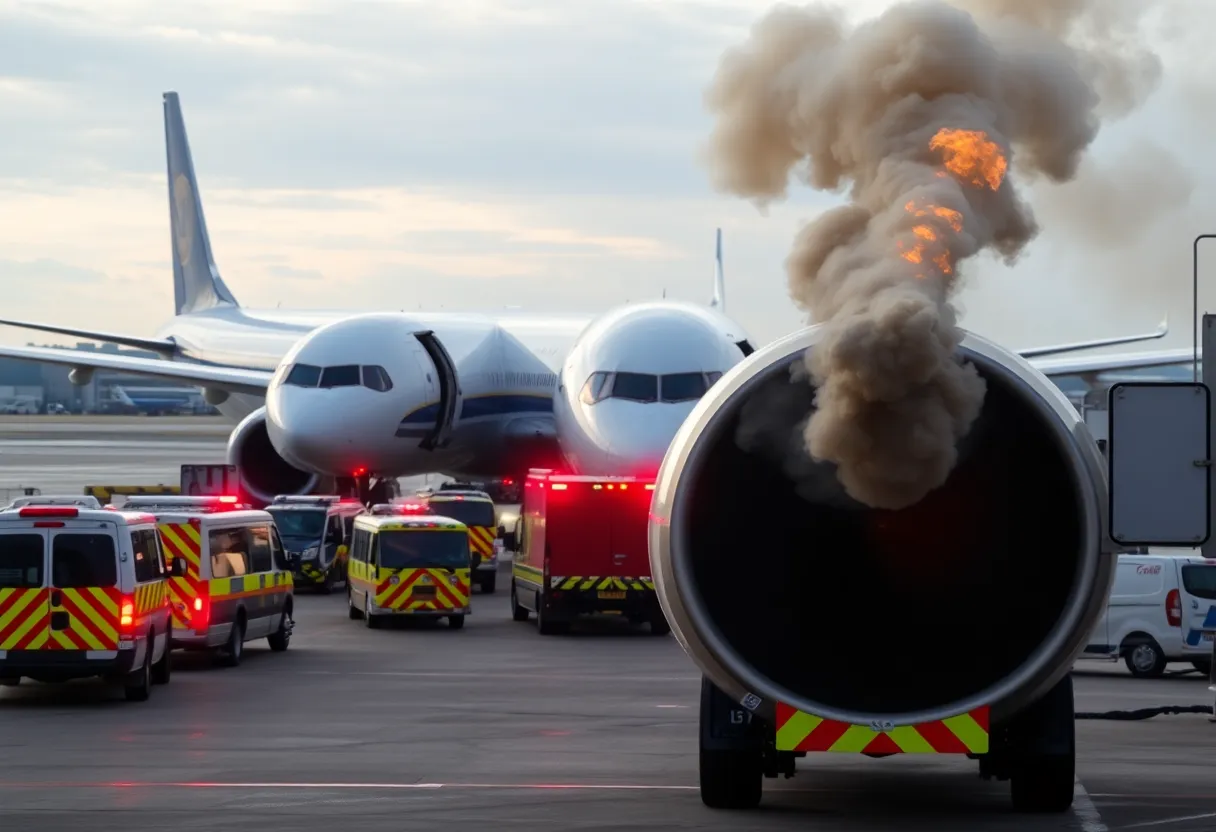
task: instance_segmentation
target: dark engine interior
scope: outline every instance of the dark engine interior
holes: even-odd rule
[[[270,440],[264,420],[249,427],[239,450],[239,464],[243,478],[255,490],[261,494],[270,497],[281,494],[300,494],[310,486],[314,476],[290,465],[278,454]]]
[[[989,388],[981,416],[960,446],[960,461],[946,484],[910,508],[894,511],[868,509],[841,497],[805,497],[811,491],[791,476],[789,458],[800,445],[800,422],[812,411],[813,389],[805,379],[792,382],[785,367],[776,367],[750,396],[772,420],[785,413],[785,451],[740,449],[740,406],[717,435],[694,480],[687,537],[698,594],[723,636],[759,673],[815,702],[843,709],[892,714],[945,705],[981,690],[1011,673],[1039,646],[1059,618],[1071,593],[1083,544],[1073,474],[1036,407],[997,374],[984,372]],[[829,490],[836,490],[834,472],[828,468]]]

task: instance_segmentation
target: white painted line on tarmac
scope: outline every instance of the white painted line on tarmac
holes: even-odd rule
[[[1216,812],[1209,813],[1177,817],[1152,821],[1142,822],[1128,825],[1120,828],[1125,829],[1157,827],[1196,820],[1216,818]]]
[[[1109,832],[1107,825],[1102,821],[1101,817],[1089,795],[1078,778],[1074,784],[1073,812],[1080,822],[1082,832]]]
[[[377,671],[348,671],[304,670],[294,672],[299,675],[343,676],[341,677],[362,676],[404,678],[471,679],[505,679],[583,681],[592,682],[615,681],[648,682],[700,682],[701,676],[665,676],[661,675],[643,676],[596,674],[564,674],[481,671],[475,672]]]
[[[700,787],[689,785],[526,783],[363,783],[341,782],[239,782],[188,781],[174,782],[117,781],[86,783],[37,783],[33,782],[0,784],[0,788],[36,788],[45,787],[68,788],[153,788],[279,790],[439,790],[443,789],[462,790],[517,790],[618,791],[695,791]]]

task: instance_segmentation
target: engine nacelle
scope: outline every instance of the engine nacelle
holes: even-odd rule
[[[959,351],[988,382],[982,414],[959,446],[959,461],[944,485],[910,508],[890,512],[862,506],[845,497],[829,467],[827,488],[815,496],[787,473],[792,460],[802,459],[800,422],[812,412],[814,391],[809,380],[791,381],[790,371],[817,342],[823,330],[812,326],[753,354],[728,373],[692,411],[664,458],[655,493],[650,530],[651,569],[662,605],[677,638],[708,679],[735,701],[761,702],[755,713],[772,721],[776,701],[825,718],[860,724],[882,719],[909,724],[941,719],[989,704],[993,719],[1006,719],[1040,698],[1067,674],[1105,606],[1115,562],[1104,532],[1107,487],[1103,458],[1073,407],[1053,384],[1021,358],[977,336],[967,335]],[[744,414],[765,417],[772,446],[742,450],[738,434]]]
[[[300,470],[286,462],[273,446],[267,433],[265,407],[261,407],[251,413],[240,422],[230,435],[227,450],[227,463],[239,466],[245,490],[251,496],[264,503],[269,503],[274,496],[282,494],[297,495],[313,493],[320,484],[321,479],[318,475]]]

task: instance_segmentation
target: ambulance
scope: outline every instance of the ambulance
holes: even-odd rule
[[[168,684],[170,677],[171,618],[167,587],[169,573],[157,533],[157,519],[148,513],[62,505],[29,504],[0,512],[0,685],[17,686],[23,677],[44,682],[62,682],[77,678],[100,677],[121,686],[128,701],[147,701],[153,684]]]
[[[273,652],[287,651],[294,626],[294,597],[291,567],[270,513],[240,503],[234,495],[194,497],[130,497],[125,505],[154,515],[167,560],[175,570],[168,586],[173,620],[173,646],[193,651],[213,651],[228,667],[241,664],[245,643],[265,638]]]
[[[327,594],[338,585],[345,582],[348,565],[349,543],[355,517],[365,512],[364,504],[352,499],[344,499],[335,495],[282,495],[276,497],[266,509],[273,518],[291,563],[296,587],[311,586]]]
[[[647,534],[649,513],[654,481],[629,477],[610,478],[562,475],[534,468],[525,479],[517,533],[507,541],[516,552],[512,570],[511,603],[513,619],[522,622],[535,613],[540,634],[565,633],[576,617],[592,614],[622,615],[635,624],[648,623],[653,635],[666,635],[671,631],[662,611],[651,579]]]
[[[352,542],[348,590],[349,617],[353,620],[362,619],[368,628],[376,628],[387,618],[397,616],[445,617],[451,629],[461,629],[470,610],[471,556],[467,540],[468,530],[465,525],[451,518],[426,514],[410,513],[385,504],[374,507],[372,514],[356,517]]]
[[[438,492],[425,492],[418,498],[427,504],[434,514],[449,517],[462,523],[468,528],[470,550],[474,561],[474,576],[481,591],[486,594],[495,592],[499,557],[503,547],[499,534],[495,504],[486,492],[472,489],[457,489],[446,483]]]

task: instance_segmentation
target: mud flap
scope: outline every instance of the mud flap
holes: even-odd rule
[[[708,750],[763,750],[772,730],[768,724],[729,698],[707,679],[703,678],[701,687],[700,718],[701,748]]]

